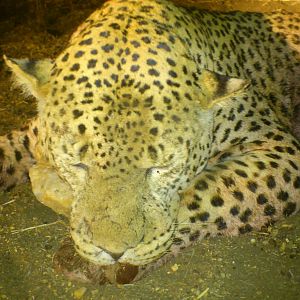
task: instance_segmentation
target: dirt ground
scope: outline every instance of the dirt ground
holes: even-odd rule
[[[266,231],[233,238],[219,237],[205,240],[185,251],[175,259],[137,283],[123,286],[96,286],[68,281],[64,276],[55,272],[52,267],[52,258],[62,241],[68,234],[68,222],[38,202],[33,195],[29,184],[24,184],[7,193],[0,193],[0,299],[22,300],[27,299],[98,299],[226,299],[230,300],[245,299],[295,300],[300,299],[300,214],[294,216],[280,222]],[[77,6],[70,9],[54,7],[47,13],[45,23],[38,27],[35,20],[14,18],[5,19],[0,22],[0,57],[3,53],[11,57],[29,57],[33,58],[54,57],[63,49],[71,32],[93,9],[93,5],[85,5],[79,1]],[[5,69],[1,58],[0,63],[0,135],[24,124],[27,119],[35,115],[35,101],[31,98],[24,98],[18,90],[11,88],[10,73]]]

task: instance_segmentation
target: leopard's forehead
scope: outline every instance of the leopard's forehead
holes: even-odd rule
[[[190,63],[186,47],[178,35],[174,35],[167,26],[160,25],[161,11],[156,19],[149,19],[149,7],[141,6],[133,13],[124,12],[125,7],[120,4],[95,13],[79,28],[79,33],[74,34],[69,46],[56,60],[51,74],[50,83],[51,88],[45,105],[44,118],[45,126],[55,133],[56,139],[69,133],[82,143],[80,149],[87,149],[86,140],[92,141],[96,153],[99,157],[124,151],[129,160],[144,156],[143,151],[152,162],[161,156],[164,160],[172,154],[165,150],[167,142],[172,140],[172,145],[182,144],[194,134],[191,124],[197,117],[198,105],[192,100],[196,93],[198,98],[200,93],[196,65]],[[55,145],[54,136],[50,144]]]
[[[192,65],[189,66],[185,47],[179,38],[171,33],[166,28],[162,29],[143,18],[139,21],[130,16],[114,20],[114,14],[108,20],[101,21],[82,31],[80,35],[75,38],[71,44],[57,59],[51,74],[51,83],[52,87],[49,104],[55,106],[64,102],[66,107],[77,106],[86,107],[101,111],[106,104],[115,105],[117,109],[122,110],[128,108],[133,109],[139,106],[138,98],[144,101],[142,108],[154,108],[158,99],[152,95],[162,96],[164,105],[162,110],[170,110],[176,106],[171,104],[172,97],[179,101],[190,100],[190,93],[180,94],[180,88],[184,78],[190,78],[191,73],[195,71]],[[188,82],[186,84],[192,86],[194,82]],[[76,111],[75,116],[81,114]]]

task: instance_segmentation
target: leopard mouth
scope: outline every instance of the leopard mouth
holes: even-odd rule
[[[137,247],[129,249],[119,258],[118,262],[126,264],[135,265],[137,266],[142,265],[146,265],[153,262],[157,260],[169,252],[168,251],[173,243],[173,237],[175,230],[169,233],[169,232],[162,237],[157,238],[152,240],[151,242],[139,244]]]
[[[116,263],[116,261],[113,257],[113,256],[101,248],[96,246],[92,242],[85,239],[81,237],[78,234],[71,231],[71,233],[75,246],[76,251],[80,254],[79,255],[91,262],[96,264],[105,266],[106,265],[112,265]]]
[[[175,230],[175,226],[173,222],[165,233],[159,236],[154,238],[150,241],[146,242],[144,238],[140,241],[136,247],[128,248],[122,253],[113,253],[101,247],[95,245],[92,241],[82,237],[75,231],[71,231],[72,238],[75,244],[75,248],[79,255],[91,262],[95,264],[103,266],[117,264],[117,263],[134,265],[137,266],[142,265],[146,265],[158,259],[167,253],[173,242],[173,237]]]

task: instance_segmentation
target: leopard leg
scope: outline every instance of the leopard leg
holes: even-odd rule
[[[182,199],[178,217],[178,229],[174,237],[174,243],[171,249],[174,253],[207,235],[214,235],[218,234],[231,235],[243,234],[252,230],[259,230],[266,224],[283,216],[288,216],[296,212],[300,207],[300,145],[292,136],[289,143],[272,143],[256,142],[234,147],[228,151],[221,153],[210,161],[206,169],[194,179],[190,186],[182,194]]]
[[[12,131],[12,132],[0,137],[0,190],[8,191],[16,185],[20,183],[28,181],[28,173],[29,169],[35,162],[35,157],[34,151],[37,140],[38,134],[37,120],[35,119],[30,122],[27,126],[22,129],[18,131]]]

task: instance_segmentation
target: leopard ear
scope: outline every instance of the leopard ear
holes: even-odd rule
[[[238,95],[243,93],[249,85],[250,83],[248,80],[225,76],[208,70],[203,70],[203,71],[199,79],[201,88],[203,92],[203,97],[200,98],[201,108],[208,109],[213,107],[217,104],[221,103],[226,100],[230,98]]]
[[[44,97],[48,93],[47,84],[49,81],[51,69],[52,69],[53,63],[50,59],[38,60],[21,59],[17,59],[7,58],[4,54],[4,60],[6,64],[12,71],[15,77],[15,83],[21,86],[26,94],[32,95],[39,99]]]

